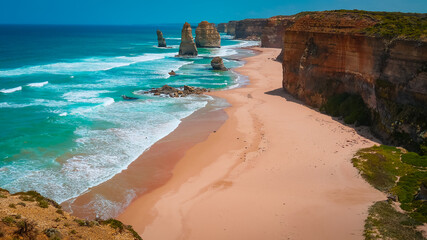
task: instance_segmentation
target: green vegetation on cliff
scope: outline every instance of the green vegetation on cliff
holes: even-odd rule
[[[427,186],[427,171],[426,162],[427,160],[425,156],[420,156],[416,153],[410,152],[406,152],[406,150],[389,146],[381,145],[359,150],[352,160],[353,164],[360,172],[363,177],[373,186],[379,190],[397,197],[397,200],[400,204],[401,209],[405,210],[411,218],[420,223],[427,223],[427,203],[424,196],[419,196],[420,188],[423,184]]]
[[[408,152],[405,149],[382,145],[359,150],[352,160],[353,164],[359,171],[364,179],[377,189],[388,194],[390,201],[380,201],[371,206],[365,224],[365,228],[364,235],[366,240],[377,239],[394,239],[398,240],[413,239],[424,239],[422,233],[416,229],[417,226],[427,222],[427,205],[425,192],[422,188],[427,185],[427,160],[425,156],[420,156],[416,153]],[[400,203],[400,207],[403,211],[397,210],[399,205],[392,201],[396,201]]]
[[[398,38],[413,39],[422,39],[427,37],[427,14],[413,13],[391,12],[375,12],[360,10],[336,10],[331,12],[343,13],[346,14],[355,14],[361,17],[369,17],[373,18],[379,22],[373,26],[361,31],[369,35],[378,36],[390,39],[398,37]]]
[[[412,240],[420,240],[424,239],[421,232],[416,230],[417,223],[405,214],[397,211],[392,205],[385,201],[379,201],[370,207],[367,218],[365,222],[365,226],[364,235],[366,240],[385,239]]]
[[[324,18],[330,15],[339,14],[339,16],[355,18],[353,19],[362,21],[370,20],[376,22],[374,25],[360,30],[359,32],[372,36],[382,37],[388,39],[399,38],[419,40],[423,40],[427,39],[427,14],[423,13],[413,13],[391,12],[379,12],[359,10],[331,10],[333,11],[313,12],[302,12],[295,15],[296,19],[307,15],[311,15],[318,18]]]

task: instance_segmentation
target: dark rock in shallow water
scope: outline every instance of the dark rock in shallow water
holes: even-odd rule
[[[125,100],[137,100],[138,98],[126,96],[127,95],[122,95],[121,97]]]
[[[176,74],[172,69],[171,72],[167,73],[171,76],[175,76]]]
[[[177,56],[197,56],[198,54],[197,48],[195,43],[194,42],[192,34],[192,30],[190,24],[186,22],[183,27],[181,35],[181,42],[179,50],[179,55]]]
[[[163,38],[163,33],[159,30],[157,30],[158,48],[159,47],[166,47],[166,42],[164,36]]]
[[[171,97],[184,97],[193,94],[197,94],[199,95],[205,93],[203,92],[208,92],[208,90],[204,88],[200,88],[183,85],[185,86],[181,88],[176,88],[166,85],[165,85],[160,88],[155,88],[148,91],[144,92],[145,94],[150,93],[152,93],[157,96],[160,95],[167,95]]]
[[[211,65],[214,70],[227,71],[227,69],[224,65],[223,60],[221,57],[214,57],[211,62]]]

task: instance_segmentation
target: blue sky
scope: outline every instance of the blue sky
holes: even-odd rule
[[[164,0],[58,0],[0,0],[0,24],[81,24],[124,25],[162,23],[181,23],[185,21],[195,23],[204,20],[217,23],[248,18],[263,18],[278,15],[289,15],[304,11],[311,11],[341,9],[357,9],[381,11],[427,12],[427,0],[317,0],[218,0],[214,1]]]

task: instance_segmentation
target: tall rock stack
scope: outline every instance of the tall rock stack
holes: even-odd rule
[[[221,42],[220,35],[217,30],[213,25],[206,21],[202,21],[198,26],[196,29],[196,46],[202,48],[218,48],[221,46]]]
[[[166,47],[166,42],[164,36],[163,38],[163,33],[159,30],[157,30],[158,48],[159,47]]]
[[[179,52],[179,56],[197,56],[198,54],[197,48],[195,43],[194,42],[192,34],[192,29],[190,24],[186,22],[184,25],[182,30],[181,41]]]

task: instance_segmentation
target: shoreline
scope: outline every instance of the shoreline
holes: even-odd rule
[[[207,138],[209,134],[217,130],[228,118],[224,110],[224,106],[216,106],[222,100],[214,99],[209,102],[206,106],[196,111],[182,120],[178,127],[166,136],[155,143],[134,161],[124,170],[117,174],[112,178],[90,189],[77,197],[61,203],[62,208],[79,218],[93,219],[104,216],[95,214],[94,208],[103,207],[92,205],[106,200],[112,202],[123,205],[121,206],[111,207],[116,211],[114,213],[108,212],[104,218],[115,217],[122,212],[127,205],[133,200],[157,188],[167,182],[171,176],[171,172],[175,165],[188,149]],[[137,191],[128,192],[133,189]]]
[[[279,53],[280,49],[253,48],[260,52],[256,55],[245,59],[245,65],[234,70],[241,74],[248,76],[250,80],[249,84],[241,88],[212,92],[211,95],[225,99],[232,105],[224,110],[229,118],[217,131],[189,149],[173,168],[173,175],[164,185],[135,199],[117,219],[131,225],[146,239],[263,239],[312,239],[316,238],[331,239],[361,239],[368,207],[375,201],[385,199],[385,195],[374,189],[360,177],[350,161],[354,153],[359,149],[377,143],[359,135],[356,130],[336,121],[331,118],[305,106],[284,92],[281,86],[282,71],[281,64],[273,60]]]
[[[88,219],[117,217],[134,200],[165,184],[171,178],[173,169],[176,163],[184,156],[185,152],[197,144],[207,139],[210,134],[215,131],[225,122],[228,117],[224,110],[230,105],[225,99],[217,97],[211,94],[214,99],[210,100],[206,106],[194,112],[187,117],[182,119],[177,128],[163,138],[158,141],[145,151],[125,169],[115,175],[110,179],[98,185],[92,187],[78,196],[65,201],[61,203],[62,208],[78,217]],[[246,76],[236,73],[240,77],[246,78],[241,82],[238,81],[229,88],[221,89],[216,91],[221,91],[239,88],[246,86],[249,81]],[[237,54],[233,60],[245,63],[243,55]],[[255,54],[260,52],[250,47],[236,48],[249,50]],[[104,206],[112,211],[100,213],[99,212]],[[233,72],[235,68],[229,70]]]

